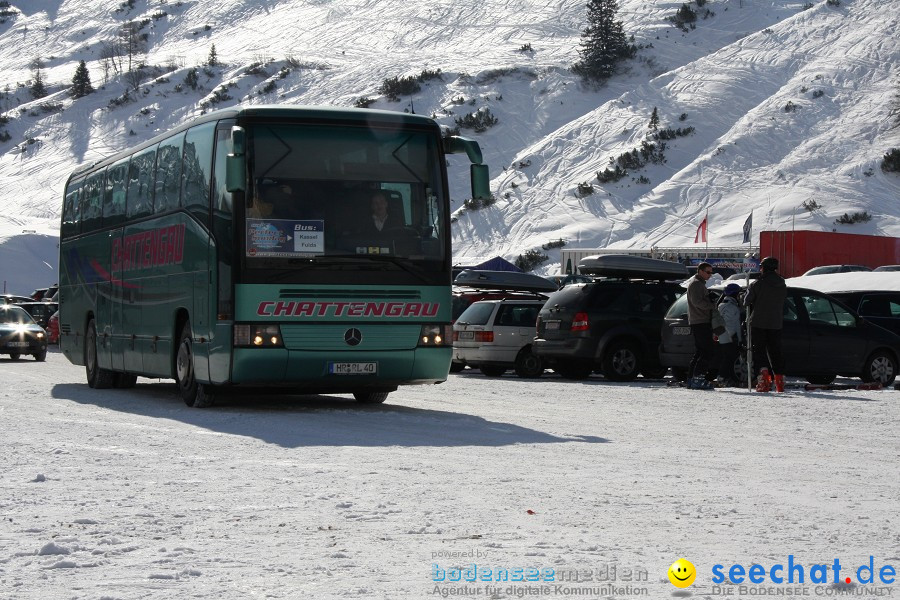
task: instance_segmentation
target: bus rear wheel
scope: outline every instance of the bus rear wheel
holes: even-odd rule
[[[196,381],[192,345],[192,332],[189,320],[184,325],[180,336],[175,359],[176,382],[181,396],[187,406],[195,408],[205,408],[213,405],[215,400],[210,387],[206,385],[200,384]]]
[[[97,335],[95,322],[92,318],[88,324],[84,345],[84,355],[86,375],[89,387],[96,389],[104,389],[112,387],[114,382],[114,373],[106,369],[100,368],[98,362]]]

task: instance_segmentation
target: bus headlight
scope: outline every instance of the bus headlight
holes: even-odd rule
[[[234,347],[262,347],[266,348],[283,347],[283,343],[279,326],[274,324],[235,324],[234,329]]]
[[[453,333],[451,324],[426,324],[421,327],[419,339],[417,345],[421,347],[448,347],[452,345],[452,337]]]

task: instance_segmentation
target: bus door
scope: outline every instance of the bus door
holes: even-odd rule
[[[109,312],[108,331],[103,331],[107,336],[111,368],[116,371],[125,370],[124,357],[126,342],[126,333],[123,327],[123,305],[124,299],[122,250],[123,236],[123,224],[125,220],[126,208],[125,204],[130,159],[126,159],[108,167],[104,191],[103,214],[103,227],[114,226],[110,233],[110,272],[108,292]]]

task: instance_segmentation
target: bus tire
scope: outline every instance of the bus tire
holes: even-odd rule
[[[84,354],[86,375],[89,387],[96,389],[106,389],[112,387],[114,382],[114,373],[106,369],[100,368],[98,361],[97,338],[95,321],[91,319],[88,324],[84,345]]]
[[[192,342],[192,332],[190,322],[186,321],[182,329],[176,351],[175,364],[176,382],[181,396],[187,406],[194,408],[205,408],[214,405],[214,397],[209,387],[198,383],[195,376]]]
[[[353,395],[357,402],[364,404],[377,404],[384,403],[388,396],[389,392],[354,392]]]

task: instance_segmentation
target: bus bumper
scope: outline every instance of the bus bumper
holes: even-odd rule
[[[236,348],[233,355],[231,383],[257,386],[298,387],[314,390],[350,391],[364,387],[395,387],[399,385],[440,383],[447,380],[451,358],[452,347],[439,348],[419,348],[412,350],[383,351],[376,354],[369,352],[344,352],[340,353],[278,349]]]

